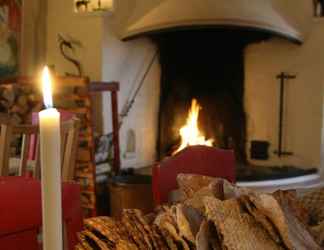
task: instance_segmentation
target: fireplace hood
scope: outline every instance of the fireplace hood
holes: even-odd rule
[[[297,43],[302,43],[304,39],[302,33],[293,26],[288,19],[271,0],[161,0],[143,9],[143,3],[136,5],[126,26],[121,35],[122,40],[126,40],[143,35],[165,32],[174,30],[217,27],[241,28],[251,30],[257,30],[289,39],[290,40]]]

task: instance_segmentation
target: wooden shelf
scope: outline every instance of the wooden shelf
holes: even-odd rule
[[[120,160],[118,128],[118,98],[117,93],[120,85],[116,82],[90,82],[90,79],[86,77],[81,78],[77,77],[67,77],[53,76],[53,80],[58,90],[61,90],[54,93],[54,103],[57,102],[58,104],[57,108],[74,113],[81,121],[80,140],[76,164],[76,179],[79,180],[82,188],[82,194],[88,196],[82,198],[88,199],[91,204],[87,204],[82,207],[91,209],[90,217],[96,215],[95,206],[95,184],[96,178],[95,174],[94,151],[94,147],[93,114],[92,105],[94,93],[110,92],[111,96],[112,116],[113,127],[114,159],[113,170],[117,173],[120,168]],[[38,111],[43,107],[41,95],[38,90],[39,79],[36,77],[21,76],[19,77],[9,78],[0,80],[0,86],[6,88],[14,85],[20,87],[29,94],[35,95],[35,102],[39,102]],[[31,91],[26,86],[33,86]]]
[[[110,91],[119,91],[119,83],[115,82],[91,82],[89,86],[90,91],[95,92]]]

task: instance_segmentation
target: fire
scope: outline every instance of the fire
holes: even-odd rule
[[[206,140],[205,137],[199,129],[198,125],[198,121],[199,113],[201,109],[201,107],[195,98],[192,101],[190,110],[189,110],[187,119],[186,123],[179,131],[181,138],[181,144],[178,149],[173,152],[173,154],[175,154],[185,148],[189,146],[196,145],[200,145],[213,146],[214,139],[210,139]]]

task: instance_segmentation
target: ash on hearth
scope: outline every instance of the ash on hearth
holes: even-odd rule
[[[272,194],[258,193],[248,189],[239,188],[221,179],[195,175],[183,175],[178,175],[178,182],[182,196],[181,200],[172,205],[165,205],[156,209],[155,213],[144,215],[138,210],[125,210],[120,219],[105,217],[90,218],[85,220],[85,230],[78,234],[80,242],[76,249],[115,249],[120,250],[169,249],[173,250],[180,249],[188,250],[193,249],[203,250],[216,249],[236,250],[243,249],[322,249],[324,245],[324,216],[319,216],[324,214],[324,189],[316,191],[315,196],[309,193],[302,198],[297,198],[295,191],[278,191]]]

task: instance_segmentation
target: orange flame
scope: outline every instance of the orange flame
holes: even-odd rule
[[[186,123],[179,131],[181,138],[181,144],[178,149],[173,152],[173,155],[185,148],[189,146],[198,145],[200,145],[213,146],[214,139],[210,139],[206,140],[204,135],[203,135],[199,129],[198,125],[198,121],[199,113],[201,109],[201,107],[195,98],[192,101],[190,110],[189,110],[187,119]]]

